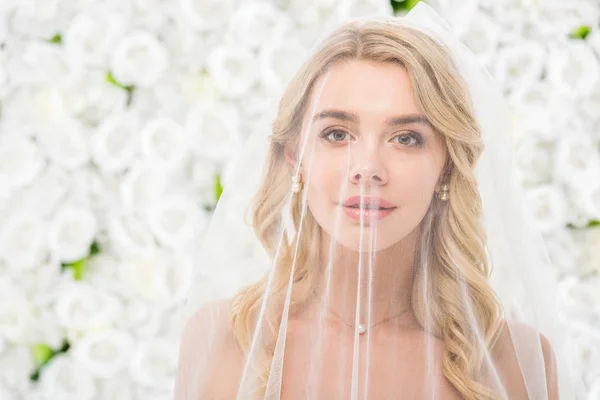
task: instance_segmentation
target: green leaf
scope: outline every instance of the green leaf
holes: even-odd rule
[[[94,256],[100,253],[101,249],[99,243],[95,241],[91,244],[90,249],[90,256]]]
[[[421,0],[390,0],[394,13],[407,12],[417,5]]]
[[[56,44],[62,44],[62,36],[58,33],[53,36],[53,37],[48,40],[49,43]]]
[[[87,260],[88,259],[81,259],[72,264],[71,267],[73,270],[73,276],[75,280],[79,281],[83,279],[83,275],[85,268]]]
[[[133,85],[127,85],[129,86],[124,85],[117,81],[111,71],[108,71],[106,77],[107,82],[113,85],[126,91],[127,91],[127,97],[126,106],[130,106],[132,101],[133,95],[135,91],[135,86]]]
[[[32,349],[32,353],[36,366],[40,367],[46,364],[53,357],[55,353],[53,349],[49,345],[41,343],[43,344],[38,344],[34,345]]]
[[[577,226],[571,223],[567,223],[566,227],[570,229],[587,229],[591,228],[600,227],[600,220],[596,219],[590,219],[585,226]]]
[[[579,39],[584,40],[589,34],[591,30],[591,27],[587,25],[581,25],[572,31],[569,35],[570,38],[575,39]]]
[[[589,221],[587,227],[590,228],[595,227],[599,227],[600,225],[600,220],[599,220],[594,219]]]
[[[218,203],[218,201],[223,191],[223,188],[221,182],[221,175],[219,174],[217,174],[215,180],[215,198]]]

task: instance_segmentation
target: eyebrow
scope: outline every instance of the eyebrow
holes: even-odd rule
[[[408,114],[387,119],[385,123],[390,126],[400,125],[404,125],[412,123],[417,123],[433,127],[425,115],[419,114]],[[330,118],[358,123],[359,119],[357,114],[339,110],[325,110],[318,113],[313,117],[313,122],[322,119]]]

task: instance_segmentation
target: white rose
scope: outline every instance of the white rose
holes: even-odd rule
[[[556,143],[555,158],[555,166],[554,173],[556,178],[562,182],[575,188],[587,185],[596,178],[600,172],[600,156],[590,136],[584,133],[578,132],[568,132]]]
[[[76,261],[89,255],[90,246],[97,231],[97,223],[93,214],[87,209],[76,207],[69,207],[62,210],[56,215],[50,226],[49,239],[52,251],[63,261],[67,262]]]
[[[30,140],[26,138],[10,135],[4,135],[0,140],[0,191],[11,195],[17,189],[30,183],[40,172],[43,168],[45,163],[39,150],[35,144]]]
[[[153,164],[142,162],[138,162],[131,168],[123,179],[120,190],[121,194],[122,203],[126,210],[135,210],[138,212],[142,212],[158,198],[165,193],[167,184],[167,178],[164,170]]]
[[[136,347],[130,363],[130,371],[135,381],[143,385],[157,389],[170,390],[177,366],[178,351],[176,342],[161,338],[152,338],[139,343]]]
[[[188,197],[172,195],[158,199],[150,208],[148,212],[148,224],[151,230],[159,242],[167,247],[180,248],[188,244],[207,224],[207,218],[194,201]]]
[[[297,41],[293,39],[287,39],[285,40],[273,40],[261,48],[260,57],[260,78],[262,83],[269,89],[278,94],[289,81],[301,64],[306,53],[306,49]]]
[[[95,377],[106,378],[110,378],[121,372],[127,366],[134,343],[133,338],[128,334],[124,332],[112,329],[108,329],[88,333],[75,343],[71,351],[74,359]]]
[[[0,234],[0,258],[4,260],[9,268],[15,271],[29,270],[39,263],[47,250],[46,239],[47,227],[43,220],[35,214],[28,212],[12,214],[5,223]]]
[[[600,67],[597,59],[587,44],[581,41],[569,42],[568,46],[553,47],[549,53],[547,64],[548,74],[548,80],[565,95],[570,96],[587,95],[598,81],[600,74]]]
[[[365,16],[389,16],[392,14],[393,10],[390,2],[385,2],[377,0],[352,0],[339,3],[339,8],[335,10],[336,17],[343,19],[360,17]]]
[[[25,297],[21,290],[12,280],[5,278],[0,278],[0,335],[11,341],[19,341],[23,332],[31,318],[31,309],[29,301]]]
[[[580,320],[585,320],[592,314],[596,314],[600,315],[600,295],[597,290],[596,285],[592,282],[581,281],[578,277],[570,276],[559,283],[559,302],[563,311],[572,317],[578,318]]]
[[[45,43],[40,41],[28,41],[24,49],[19,49],[20,51],[8,58],[7,69],[8,74],[11,81],[14,86],[26,86],[52,84],[73,73],[79,73],[79,71],[65,56],[64,51],[54,44]]]
[[[81,400],[92,399],[96,394],[97,389],[95,383],[87,370],[67,356],[55,357],[45,366],[41,380],[41,384],[48,397],[53,399],[70,400]]]
[[[201,30],[215,30],[226,24],[234,10],[234,2],[231,0],[216,1],[196,0],[179,0],[180,7],[181,19],[185,21],[194,28]]]
[[[483,64],[487,64],[496,53],[501,32],[501,29],[494,20],[491,19],[482,12],[479,11],[474,13],[469,23],[462,23],[458,25],[459,32],[461,40],[474,54],[476,54]]]
[[[537,228],[543,233],[551,232],[557,229],[561,229],[566,224],[566,202],[563,192],[557,185],[551,184],[546,184],[527,190],[525,196],[525,203],[529,212],[528,216]]]
[[[27,391],[31,385],[31,382],[29,376],[35,368],[34,361],[31,353],[31,349],[24,346],[19,346],[8,349],[7,352],[0,357],[0,385],[4,386],[8,389],[20,393]],[[5,400],[11,400],[15,398],[8,398]]]
[[[73,18],[64,34],[64,42],[65,50],[74,61],[83,64],[106,69],[109,54],[115,44],[116,39],[124,32],[127,26],[127,22],[124,16],[114,13],[107,12],[100,9],[95,9],[92,11],[85,11],[81,12]]]
[[[107,292],[101,291],[86,283],[80,282],[70,282],[62,286],[59,291],[55,306],[55,310],[59,321],[67,330],[68,337],[73,341],[77,341],[89,331],[111,327],[118,319],[121,313],[121,304],[115,296]]]
[[[39,39],[48,39],[61,30],[61,27],[65,20],[66,15],[61,15],[60,10],[60,0],[50,0],[46,1],[38,0],[28,0],[24,1],[19,1],[13,12],[10,22],[10,27],[12,32],[20,35],[37,37]]]
[[[192,108],[188,114],[186,126],[189,135],[188,142],[191,150],[199,156],[215,162],[223,162],[243,144],[241,134],[239,130],[239,115],[237,109],[231,104],[221,103],[211,107],[197,106]]]
[[[88,133],[86,128],[76,120],[71,120],[65,119],[62,123],[49,126],[39,135],[39,142],[41,147],[53,162],[68,169],[77,169],[88,163],[90,158],[90,153],[88,145]]]
[[[130,400],[135,398],[133,394],[133,383],[128,375],[120,375],[110,379],[102,380],[100,383],[100,394],[98,398],[100,400]]]
[[[141,152],[143,156],[148,158],[153,162],[157,161],[163,166],[169,169],[176,167],[183,161],[184,157],[187,153],[187,142],[186,144],[187,135],[184,128],[178,123],[171,119],[165,118],[159,118],[148,121],[141,131]]]
[[[129,215],[111,215],[108,226],[110,239],[111,244],[115,246],[113,250],[119,255],[123,257],[135,256],[146,253],[156,247],[152,234],[148,229],[147,225],[139,221],[135,216]]]
[[[577,198],[581,207],[586,213],[588,219],[600,218],[600,168],[599,168],[593,180],[589,181],[587,185],[578,186],[576,190],[579,195]]]
[[[182,253],[177,254],[157,249],[150,254],[126,261],[119,268],[120,278],[126,287],[158,306],[168,306],[180,300],[185,293],[189,285],[193,268],[191,260]]]
[[[555,88],[546,81],[537,81],[531,85],[517,88],[511,93],[510,100],[517,115],[528,133],[534,135],[541,140],[546,141],[552,141],[562,132],[557,128],[564,126],[573,120],[576,112],[570,105],[565,102],[564,96],[557,92]]]
[[[574,29],[581,25],[585,25],[592,26],[596,25],[599,15],[598,8],[588,1],[575,0],[567,2],[551,1],[535,2],[536,7],[532,7],[531,18],[532,22],[531,27],[542,35],[541,40],[557,40],[564,39]]]
[[[578,263],[579,247],[571,231],[570,230],[563,229],[545,235],[544,238],[545,245],[551,260],[552,264],[561,274],[570,273],[577,273],[583,271],[582,266]]]
[[[50,164],[44,168],[43,172],[21,192],[20,203],[23,209],[35,211],[35,213],[41,217],[53,217],[57,208],[64,200],[72,186],[72,177],[62,168],[54,164]]]
[[[590,229],[585,229],[577,232],[577,240],[578,238],[582,250],[581,257],[578,261],[582,266],[582,276],[584,272],[591,273],[600,273],[600,228],[592,228]],[[597,306],[598,313],[600,313],[600,302]]]
[[[521,174],[526,184],[534,184],[551,181],[551,172],[552,160],[550,156],[550,152],[551,148],[529,137],[519,142],[516,152],[516,157]]]
[[[262,115],[270,109],[273,109],[277,96],[274,89],[268,89],[263,83],[256,86],[245,96],[247,100],[240,104],[241,109],[245,116],[252,120],[253,120]],[[269,74],[269,72],[261,69],[261,72]],[[274,75],[270,75],[272,78],[277,79]],[[279,84],[274,82],[276,85]]]
[[[156,83],[165,73],[169,65],[169,55],[164,45],[153,34],[146,32],[140,32],[131,35],[122,41],[115,50],[111,61],[112,71],[116,80],[123,85],[138,85],[144,87],[149,87]]]
[[[231,43],[215,47],[208,57],[207,66],[208,72],[218,90],[226,97],[231,98],[239,98],[248,92],[253,85],[255,84],[259,70],[257,56],[246,47],[235,43]]]
[[[114,115],[105,120],[102,125],[98,127],[91,140],[92,146],[92,157],[94,161],[104,172],[111,173],[117,173],[132,165],[137,155],[139,144],[139,122],[137,117],[129,113]]]
[[[544,65],[545,57],[545,52],[543,47],[538,43],[525,40],[521,43],[500,48],[493,60],[493,64],[491,69],[501,85],[510,90],[527,87],[533,84],[541,73]]]
[[[239,41],[245,45],[251,47],[256,48],[270,41],[274,38],[282,37],[290,27],[292,22],[288,15],[280,12],[271,4],[260,0],[249,3],[242,3],[231,17],[230,23],[233,32]]]
[[[88,69],[84,74],[76,75],[71,75],[60,82],[53,88],[54,96],[60,103],[62,112],[72,116],[76,116],[90,125],[99,125],[111,112],[124,109],[126,105],[127,97],[126,91],[113,85],[106,81],[106,72],[97,70]]]

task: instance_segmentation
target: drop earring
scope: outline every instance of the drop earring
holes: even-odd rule
[[[442,184],[441,190],[439,194],[439,198],[443,201],[445,201],[448,199],[449,195],[449,186],[448,184],[444,184],[443,186]]]
[[[294,193],[298,193],[303,190],[303,185],[302,178],[300,174],[299,174],[292,176],[292,184],[293,182],[292,188],[292,192]]]

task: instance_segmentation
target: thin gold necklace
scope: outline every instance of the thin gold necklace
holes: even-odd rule
[[[383,323],[399,317],[403,315],[412,309],[413,308],[409,307],[407,309],[401,312],[401,313],[378,322],[369,327],[369,329],[373,329],[374,327]],[[326,307],[329,312],[346,325],[350,327],[351,329],[355,329],[353,325],[349,324],[342,318],[328,307]],[[359,323],[358,328],[358,333],[362,335],[363,334],[367,331],[367,328],[365,324]]]

